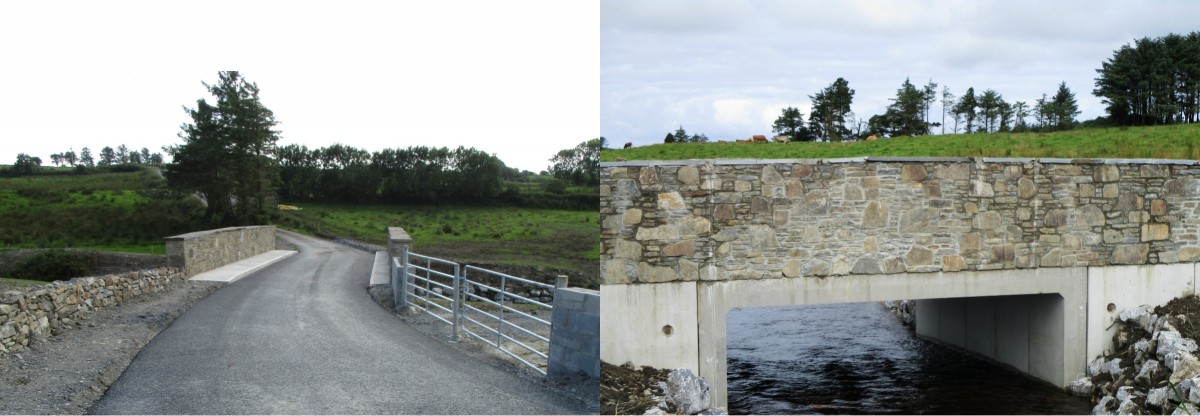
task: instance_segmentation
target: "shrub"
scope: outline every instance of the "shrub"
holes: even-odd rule
[[[95,254],[84,252],[72,252],[59,249],[52,249],[34,255],[17,264],[10,273],[12,277],[31,280],[51,281],[68,279],[92,274],[95,264]]]

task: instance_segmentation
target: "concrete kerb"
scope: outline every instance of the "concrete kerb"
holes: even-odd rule
[[[877,163],[895,163],[908,162],[931,163],[959,163],[972,162],[995,163],[1025,163],[1058,164],[1138,164],[1163,165],[1200,166],[1199,160],[1100,158],[1102,159],[1079,158],[1001,158],[985,157],[981,158],[967,157],[927,157],[863,156],[859,157],[819,159],[698,159],[676,160],[638,160],[600,163],[600,168],[623,167],[686,166],[695,166],[704,165],[710,162],[714,165],[757,165],[780,164],[805,164],[809,165],[826,164],[862,163],[866,162]]]
[[[232,283],[259,270],[283,260],[297,253],[297,251],[287,250],[274,250],[232,263],[209,271],[198,274],[188,280],[205,281],[211,281],[228,283]]]

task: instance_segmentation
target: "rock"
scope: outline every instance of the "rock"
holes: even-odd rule
[[[709,387],[707,382],[686,368],[681,368],[670,371],[666,383],[660,382],[666,401],[682,414],[696,414],[708,408],[711,401]]]
[[[698,415],[728,415],[727,411],[722,408],[711,408],[700,412]]]
[[[1111,412],[1116,409],[1118,402],[1113,396],[1103,396],[1100,400],[1093,408],[1092,413],[1094,415],[1098,415],[1115,414]]]
[[[1161,409],[1166,405],[1168,398],[1168,387],[1161,387],[1148,390],[1146,401],[1147,405],[1155,406]]]
[[[1153,346],[1149,340],[1142,339],[1133,344],[1133,350],[1135,353],[1135,360],[1140,362],[1145,360],[1145,357],[1152,356],[1153,354]]]
[[[1169,365],[1173,371],[1169,379],[1171,383],[1178,383],[1183,380],[1192,378],[1200,374],[1200,361],[1190,353],[1181,350],[1177,352],[1167,354],[1167,356],[1174,359],[1168,362],[1173,364],[1173,368]]]
[[[1135,378],[1136,382],[1147,384],[1152,384],[1156,374],[1160,371],[1159,362],[1155,360],[1149,360],[1144,362],[1140,370]]]
[[[1195,352],[1198,348],[1197,343],[1193,340],[1185,338],[1177,331],[1160,331],[1154,334],[1153,339],[1158,342],[1158,347],[1156,353],[1159,358],[1165,360],[1165,356],[1169,353],[1181,351],[1185,351],[1189,353]]]
[[[888,211],[877,201],[870,201],[865,209],[862,220],[862,228],[878,228],[886,226],[888,217]]]
[[[1105,363],[1105,359],[1102,357],[1098,357],[1087,364],[1088,376],[1096,376],[1102,373]]]
[[[1115,397],[1119,400],[1124,402],[1136,397],[1141,395],[1135,391],[1135,387],[1131,386],[1122,386],[1116,391]]]
[[[1107,362],[1103,368],[1103,372],[1110,375],[1115,379],[1121,375],[1122,371],[1120,364],[1122,360],[1119,358],[1115,358],[1112,360]]]
[[[1127,415],[1141,414],[1141,407],[1134,402],[1132,398],[1121,401],[1118,407],[1117,412],[1118,414]]]
[[[1136,308],[1127,309],[1122,311],[1118,314],[1118,319],[1124,322],[1132,324],[1136,324],[1148,332],[1152,332],[1152,318],[1151,320],[1152,309],[1148,306],[1142,305]]]
[[[1090,397],[1094,390],[1094,386],[1091,380],[1087,377],[1083,377],[1076,380],[1070,384],[1067,388],[1068,393],[1080,397]]]
[[[651,407],[651,408],[647,410],[642,414],[645,415],[665,415],[668,413],[662,409],[658,407]]]

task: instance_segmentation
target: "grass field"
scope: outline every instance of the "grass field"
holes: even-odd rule
[[[729,142],[661,144],[622,150],[606,149],[601,152],[601,161],[634,160],[665,160],[731,158],[780,159],[790,158],[805,159],[873,156],[986,157],[1078,158],[1144,158],[1167,159],[1200,159],[1200,124],[1190,125],[1085,129],[1046,133],[1001,133],[944,135],[895,138],[870,141],[839,143],[733,143]]]
[[[32,248],[91,248],[108,251],[164,254],[163,236],[179,233],[186,224],[186,216],[175,215],[179,210],[171,200],[157,199],[156,195],[165,195],[162,177],[148,168],[141,171],[118,173],[68,174],[40,175],[0,179],[0,250]]]
[[[300,211],[280,211],[280,224],[301,231],[320,235],[344,237],[385,246],[388,226],[403,227],[412,236],[414,252],[469,260],[508,264],[536,265],[571,270],[598,269],[599,249],[599,211],[533,209],[501,206],[483,207],[404,206],[320,204],[298,204]]]

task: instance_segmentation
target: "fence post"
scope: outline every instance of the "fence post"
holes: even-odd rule
[[[389,254],[388,259],[390,274],[390,282],[392,294],[393,306],[393,310],[398,310],[400,306],[399,301],[399,295],[401,287],[399,280],[399,270],[398,263],[399,259]]]
[[[399,305],[402,307],[408,307],[408,295],[410,290],[408,286],[409,278],[409,250],[408,246],[404,246],[401,251],[400,292],[400,301]]]
[[[454,263],[453,293],[454,293],[452,305],[453,311],[452,340],[458,340],[459,327],[462,325],[461,320],[461,312],[463,299],[462,286],[463,275],[465,272],[458,263]]]
[[[566,288],[568,285],[569,276],[565,275],[556,275],[555,285],[556,289],[562,288]]]

